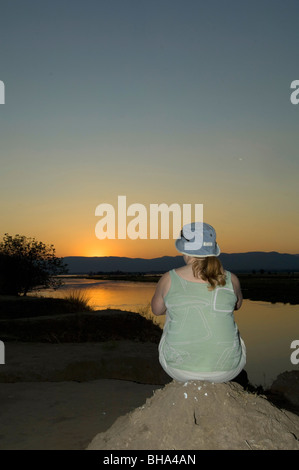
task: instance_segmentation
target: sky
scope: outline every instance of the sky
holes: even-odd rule
[[[2,0],[0,6],[0,80],[5,84],[5,104],[0,104],[0,239],[5,233],[24,235],[54,245],[58,256],[122,256],[148,258],[177,254],[171,230],[169,240],[149,239],[135,239],[98,239],[94,230],[101,217],[94,215],[99,204],[111,204],[118,218],[118,196],[126,196],[127,206],[137,203],[149,210],[151,204],[203,205],[203,219],[216,229],[221,252],[276,251],[283,253],[299,253],[298,194],[299,105],[291,104],[291,81],[299,80],[298,17],[299,1],[291,0],[96,0],[54,0],[41,2],[36,0]]]

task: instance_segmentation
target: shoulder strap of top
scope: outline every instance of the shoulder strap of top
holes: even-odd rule
[[[169,271],[171,279],[171,284],[173,287],[177,287],[181,286],[184,281],[184,279],[179,276],[175,271],[175,269],[171,269],[173,270]]]
[[[226,270],[225,269],[226,279],[226,286],[232,288],[233,288],[231,278],[231,272]]]
[[[170,277],[171,277],[171,281],[175,281],[176,280],[176,276],[175,269],[173,269],[169,271]]]

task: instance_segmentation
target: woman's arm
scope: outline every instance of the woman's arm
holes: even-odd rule
[[[153,314],[157,316],[162,315],[166,313],[166,307],[164,301],[164,297],[168,291],[171,283],[170,276],[168,272],[164,274],[163,275],[158,282],[154,295],[151,301],[151,307]]]
[[[240,308],[241,306],[243,301],[243,297],[239,280],[237,276],[235,274],[231,273],[231,279],[236,297],[237,297],[237,301],[235,306],[235,310],[241,309]]]

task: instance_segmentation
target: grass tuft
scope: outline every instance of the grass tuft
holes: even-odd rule
[[[62,298],[71,304],[75,311],[77,312],[81,310],[84,311],[93,311],[94,309],[89,305],[90,299],[90,298],[85,291],[75,289],[70,291],[65,295]]]

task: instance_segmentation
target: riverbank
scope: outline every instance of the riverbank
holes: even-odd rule
[[[161,333],[161,328],[153,323],[150,319],[145,318],[137,313],[119,310],[110,309],[87,312],[67,313],[61,314],[26,316],[20,315],[19,318],[11,318],[3,313],[0,323],[1,340],[5,342],[34,342],[60,344],[61,343],[76,343],[101,342],[127,340],[137,342],[151,342],[156,344],[160,341]],[[34,299],[31,299],[31,303],[34,303]]]

